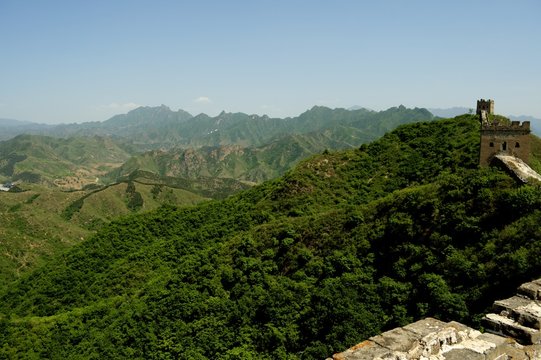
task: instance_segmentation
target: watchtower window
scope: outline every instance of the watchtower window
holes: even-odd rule
[[[516,148],[520,148],[520,146],[519,142],[516,142],[515,147]]]
[[[490,147],[494,147],[494,143],[492,142],[490,142],[489,145]]]
[[[507,143],[505,142],[503,142],[502,146],[502,150],[505,151],[507,150]]]

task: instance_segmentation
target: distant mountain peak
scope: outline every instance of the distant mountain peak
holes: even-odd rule
[[[454,106],[456,107],[446,108],[430,108],[426,109],[429,110],[433,115],[444,118],[449,118],[464,114],[469,113],[470,109],[466,107],[462,107]]]
[[[0,118],[0,126],[22,126],[32,124],[31,122],[27,121],[23,121],[12,119],[8,119]]]

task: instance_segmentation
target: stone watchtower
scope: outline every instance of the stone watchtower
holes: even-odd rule
[[[490,115],[494,114],[494,100],[490,99],[487,100],[481,99],[477,101],[477,115],[481,115],[484,110],[488,114],[486,115]]]
[[[527,163],[529,159],[530,145],[530,122],[525,120],[522,124],[518,121],[512,121],[508,123],[501,122],[496,119],[490,121],[488,115],[494,115],[494,101],[480,99],[477,103],[477,114],[480,115],[481,125],[480,166],[488,166],[495,155],[500,154],[511,155],[519,158]]]

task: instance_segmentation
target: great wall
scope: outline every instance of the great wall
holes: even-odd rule
[[[541,360],[541,278],[521,285],[517,290],[517,294],[511,298],[495,301],[492,308],[492,313],[486,314],[482,320],[484,332],[475,329],[455,321],[445,322],[432,318],[426,318],[410,324],[387,331],[362,342],[342,352],[336,354],[326,360]],[[530,149],[530,123],[514,121],[507,123],[499,121],[494,115],[494,101],[481,99],[477,103],[477,114],[481,123],[480,156],[479,165],[483,167],[490,166],[502,166],[524,184],[533,180],[541,181],[541,176],[527,165]]]
[[[484,333],[455,321],[445,322],[432,318],[427,318],[408,325],[390,330],[360,343],[345,351],[336,354],[326,360],[510,360],[541,360],[541,278],[524,284],[519,287],[515,296],[507,299],[495,301],[493,305],[493,313],[487,314],[482,320],[485,327]]]
[[[502,121],[503,119],[496,117],[494,113],[494,100],[486,100],[482,99],[477,101],[477,114],[480,118],[481,128],[479,166],[484,167],[493,165],[502,166],[511,172],[516,178],[525,183],[534,179],[541,182],[541,176],[528,166],[530,147],[530,122],[525,120],[522,124],[518,121]]]

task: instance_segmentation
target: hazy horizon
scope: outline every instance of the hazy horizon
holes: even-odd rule
[[[43,125],[53,125],[80,124],[86,122],[103,122],[108,120],[117,115],[125,115],[134,110],[140,107],[156,108],[162,106],[168,107],[171,111],[176,112],[181,110],[186,111],[194,117],[198,115],[203,114],[213,117],[218,116],[221,112],[232,113],[244,113],[248,115],[268,116],[274,117],[264,113],[250,113],[243,111],[228,111],[224,109],[213,113],[199,112],[201,113],[192,113],[182,108],[175,109],[165,104],[158,105],[143,105],[125,112],[116,114],[104,119],[99,119],[87,121],[61,122],[43,122],[25,119],[19,119],[0,117],[0,120],[12,120]],[[456,113],[456,115],[449,115],[454,116],[469,112],[470,110],[475,111],[475,107],[459,106],[454,106],[446,108],[433,108],[421,106],[405,106],[408,108],[424,108],[431,112],[436,116],[444,116],[439,113],[447,112]],[[371,107],[358,105],[354,105],[347,107],[329,107],[332,109],[336,109],[340,108],[348,110],[355,110],[358,108],[362,108],[373,111],[384,111],[394,107],[403,106],[401,103],[388,108],[382,109],[375,109]],[[541,120],[540,118],[527,114],[501,114],[513,118],[532,118],[537,120]],[[314,106],[318,106],[319,105],[314,105],[298,113],[285,116],[274,116],[278,118],[296,117],[309,110]],[[438,113],[434,113],[437,109]]]

